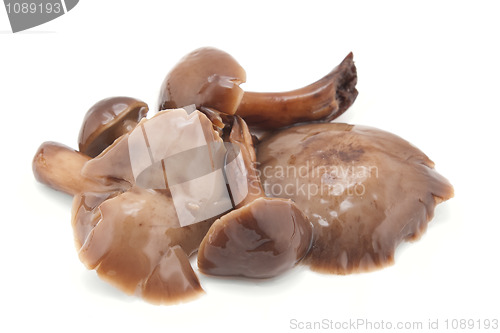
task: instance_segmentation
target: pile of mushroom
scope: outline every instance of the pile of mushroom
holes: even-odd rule
[[[395,249],[402,241],[416,238],[425,230],[437,204],[453,197],[453,189],[447,180],[438,174],[425,154],[399,137],[377,129],[331,122],[348,108],[356,98],[357,73],[351,52],[335,69],[315,83],[293,91],[278,93],[244,92],[239,85],[247,80],[245,71],[228,53],[212,48],[201,48],[185,56],[166,76],[159,97],[160,110],[151,118],[147,119],[148,106],[142,101],[127,97],[115,97],[103,100],[91,107],[85,116],[78,140],[79,151],[55,142],[43,142],[33,160],[33,173],[38,181],[73,196],[72,221],[76,246],[81,260],[87,268],[96,270],[99,276],[129,294],[135,294],[154,304],[169,304],[193,298],[203,293],[199,280],[188,258],[198,252],[198,270],[207,275],[269,278],[285,272],[300,263],[319,271],[342,274],[375,269],[392,263]]]

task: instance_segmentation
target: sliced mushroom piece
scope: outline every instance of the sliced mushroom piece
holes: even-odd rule
[[[398,136],[373,128],[336,123],[299,125],[282,131],[259,144],[257,151],[263,185],[267,195],[293,199],[314,225],[314,239],[311,251],[304,261],[317,271],[345,274],[376,269],[393,263],[395,249],[403,241],[416,239],[424,232],[437,204],[453,197],[453,188],[448,181],[434,170],[434,163],[421,151]]]
[[[246,81],[246,75],[242,67],[228,53],[212,48],[201,48],[185,56],[172,70],[166,77],[161,88],[159,103],[160,109],[181,107],[186,105],[195,104],[200,111],[207,112],[214,118],[213,109],[229,115],[235,114],[244,118],[250,126],[269,129],[274,129],[305,121],[329,121],[339,116],[353,103],[358,93],[355,87],[357,82],[357,75],[352,52],[345,58],[342,63],[321,79],[303,88],[286,92],[274,93],[244,92],[238,85]]]
[[[83,153],[91,157],[99,155],[102,151],[113,143],[116,139],[132,130],[137,125],[139,121],[145,117],[148,111],[148,107],[146,103],[135,98],[121,97],[113,97],[104,99],[98,102],[89,109],[86,114],[83,121],[78,140],[79,150]]]
[[[92,191],[101,192],[120,187],[117,183],[110,183],[106,186],[92,178],[86,177],[80,173],[85,163],[89,161],[90,157],[71,148],[62,144],[54,142],[44,142],[38,149],[34,157],[32,164],[33,172],[36,180],[56,190],[72,195],[84,192]]]
[[[79,257],[88,269],[95,269],[100,277],[127,293],[141,296],[152,303],[173,303],[194,297],[203,292],[187,256],[194,252],[213,220],[182,227],[179,223],[170,192],[166,190],[144,189],[136,186],[124,193],[104,201],[95,208],[92,215],[86,214],[74,214],[74,226],[89,225],[86,219],[90,218],[97,222],[84,241],[79,251]],[[81,198],[75,197],[75,206],[81,205]]]
[[[265,198],[255,166],[256,160],[251,136],[247,126],[240,117],[236,117],[230,136],[230,142],[239,147],[245,163],[245,169],[247,181],[248,195],[236,209],[223,216],[214,223],[201,243],[198,255],[198,268],[204,273],[212,275],[231,276],[241,276],[253,278],[267,278],[275,276],[295,266],[299,260],[303,258],[310,248],[312,233],[312,227],[307,218],[290,199]]]

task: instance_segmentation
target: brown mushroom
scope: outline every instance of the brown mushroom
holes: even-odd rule
[[[159,103],[160,110],[177,108],[195,104],[198,109],[203,106],[213,108],[221,112],[231,115],[235,113],[238,106],[243,95],[243,91],[239,86],[239,84],[246,81],[246,74],[244,70],[236,61],[233,57],[226,53],[214,48],[206,47],[195,50],[184,57],[167,75],[163,82],[160,92]]]
[[[247,123],[255,127],[270,129],[283,127],[302,122],[315,121],[329,121],[335,119],[343,113],[352,105],[358,94],[355,87],[357,82],[357,72],[353,60],[353,54],[349,53],[341,63],[323,78],[305,87],[287,92],[273,92],[269,93],[253,92],[245,92],[236,114],[244,118]]]
[[[241,276],[253,278],[267,278],[275,276],[295,266],[298,261],[304,257],[310,248],[312,233],[312,228],[307,218],[292,200],[265,197],[255,166],[256,161],[251,136],[247,126],[241,117],[236,117],[230,136],[230,142],[238,147],[243,157],[247,182],[248,194],[245,199],[239,204],[239,208],[230,212],[219,219],[212,225],[202,242],[198,254],[198,268],[205,274],[227,276]]]
[[[127,293],[141,296],[150,302],[163,304],[174,303],[198,296],[203,291],[187,257],[196,250],[212,221],[207,221],[183,227],[179,223],[170,192],[166,190],[149,190],[135,186],[126,192],[114,197],[106,199],[92,210],[92,214],[81,214],[81,210],[87,207],[82,206],[83,196],[75,196],[74,205],[73,223],[78,246],[78,240],[85,239],[79,250],[80,260],[90,269],[95,269],[100,277]],[[82,227],[94,225],[86,237],[83,233],[90,229]]]
[[[300,125],[281,131],[259,144],[258,158],[263,184],[267,195],[293,199],[314,224],[314,241],[310,252],[304,262],[319,271],[343,274],[379,268],[393,263],[395,249],[403,240],[415,240],[424,232],[437,204],[453,197],[453,188],[448,181],[435,171],[433,162],[421,151],[396,135],[368,127],[335,123]]]
[[[109,187],[91,178],[82,175],[81,171],[85,163],[89,161],[90,157],[71,148],[62,144],[54,142],[44,142],[38,149],[32,163],[33,172],[36,180],[56,190],[72,195],[83,192],[94,191],[100,192],[109,190]]]
[[[215,148],[218,143],[222,146],[222,140],[217,132],[213,130],[212,124],[206,116],[198,111],[189,114],[183,109],[173,109],[160,112],[150,119],[141,121],[134,130],[122,136],[98,156],[87,163],[82,171],[85,176],[99,181],[106,185],[117,180],[125,181],[132,185],[138,182],[138,186],[149,187],[147,183],[162,184],[162,188],[169,188],[168,179],[171,174],[164,173],[165,165],[164,159],[169,158],[181,152],[198,147],[206,147]],[[195,169],[201,166],[195,163],[179,165],[170,163],[170,170],[175,170],[177,175],[190,177],[188,166]],[[190,172],[197,173],[196,169]]]
[[[303,88],[287,92],[272,93],[244,92],[238,85],[246,81],[245,72],[235,59],[225,52],[212,48],[201,48],[187,55],[168,73],[161,87],[159,101],[160,110],[194,104],[203,112],[216,110],[228,115],[236,114],[244,118],[250,126],[270,129],[283,127],[299,122],[322,120],[328,121],[337,117],[345,111],[354,101],[358,93],[355,87],[357,80],[357,76],[352,53],[345,58],[342,63],[321,79],[314,83]]]
[[[200,284],[189,263],[188,256],[195,252],[211,224],[223,213],[232,208],[228,197],[224,207],[224,197],[217,191],[226,190],[226,184],[217,180],[223,178],[221,169],[223,157],[217,148],[223,147],[222,140],[212,128],[212,124],[205,115],[197,111],[189,114],[183,109],[161,111],[149,120],[143,119],[136,128],[121,137],[99,155],[85,164],[81,174],[105,185],[116,182],[128,184],[125,190],[105,193],[83,193],[74,197],[72,220],[76,243],[81,261],[90,269],[95,269],[99,276],[127,293],[139,295],[152,303],[172,303],[199,295],[202,291]],[[200,172],[208,171],[201,164],[207,164],[209,174],[220,172],[221,177],[210,178],[200,187]],[[179,163],[179,157],[194,150],[193,154],[188,155],[189,163]]]
[[[145,117],[148,111],[147,104],[134,98],[126,97],[111,97],[99,101],[88,110],[83,121],[78,140],[79,150],[90,157],[94,157],[98,155],[118,138],[133,129],[141,119]]]
[[[90,269],[95,269],[99,276],[127,293],[139,295],[150,302],[161,304],[181,301],[200,295],[203,291],[188,258],[199,249],[198,264],[200,271],[212,275],[266,278],[276,276],[303,261],[316,270],[343,274],[377,268],[392,263],[395,249],[402,241],[416,239],[424,232],[437,204],[453,196],[453,186],[433,169],[434,164],[419,150],[395,135],[367,127],[326,123],[297,126],[271,134],[265,131],[308,121],[330,121],[342,113],[355,101],[357,76],[351,52],[334,70],[318,81],[301,89],[279,93],[244,92],[239,86],[246,78],[245,71],[229,54],[213,48],[201,48],[185,56],[164,80],[159,101],[160,109],[182,107],[193,104],[200,110],[190,113],[185,109],[164,110],[146,121],[147,104],[124,96],[99,101],[87,113],[79,137],[80,152],[54,142],[45,142],[38,150],[33,161],[33,171],[37,180],[53,188],[73,195],[72,225],[80,259]],[[257,157],[246,121],[268,135],[258,147]],[[221,138],[227,134],[230,145],[237,148],[226,152]]]
[[[80,258],[89,269],[96,269],[98,275],[127,293],[136,294],[153,303],[171,303],[185,300],[197,296],[203,291],[187,257],[198,249],[199,244],[213,221],[232,207],[229,198],[216,191],[227,190],[221,170],[223,164],[222,141],[209,119],[197,110],[190,114],[181,109],[160,112],[149,120],[144,119],[131,131],[119,138],[94,159],[62,145],[51,143],[43,144],[34,160],[34,171],[37,179],[53,187],[74,195],[72,218],[75,240]],[[189,160],[187,164],[179,163],[179,157]],[[200,173],[208,172],[209,177],[199,177]],[[184,152],[192,150],[192,154],[184,156]],[[220,177],[210,177],[219,172]],[[205,182],[200,184],[199,178],[203,178]],[[190,221],[185,215],[193,217]]]
[[[98,207],[105,201],[118,195],[123,192],[117,191],[110,191],[108,192],[82,192],[77,194],[73,197],[72,214],[71,220],[76,248],[79,250],[85,242],[88,236],[99,221],[101,217]]]

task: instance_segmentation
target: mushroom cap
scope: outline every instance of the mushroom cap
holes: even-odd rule
[[[306,255],[310,248],[312,237],[312,227],[307,217],[302,212],[291,200],[261,197],[242,207],[223,216],[212,225],[200,246],[198,254],[198,266],[201,271],[207,274],[223,276],[240,276],[252,278],[267,278],[279,275],[291,268]]]
[[[226,52],[210,47],[204,47],[196,50],[190,53],[180,60],[178,64],[168,73],[161,87],[159,99],[159,110],[183,107],[188,105],[195,104],[197,108],[204,107],[210,107],[227,114],[234,114],[239,105],[244,93],[239,84],[246,81],[246,74],[244,70],[234,58]]]
[[[170,192],[166,190],[155,190],[132,187],[129,191],[110,197],[90,193],[75,196],[73,214],[73,227],[81,261],[90,269],[95,269],[100,277],[129,294],[137,294],[153,303],[173,303],[197,296],[203,291],[187,257],[195,251],[214,219],[184,227],[180,226]]]
[[[323,123],[291,127],[278,133],[262,142],[257,148],[257,158],[266,195],[291,199],[309,218],[314,227],[314,241],[310,252],[303,262],[310,264],[313,269],[326,272],[344,274],[361,271],[367,271],[389,265],[393,262],[395,249],[402,241],[416,239],[424,232],[437,204],[453,196],[453,188],[447,180],[435,171],[433,162],[420,150],[396,135],[370,127],[335,123]]]
[[[146,103],[135,98],[119,96],[107,98],[100,101],[93,105],[87,112],[81,127],[78,140],[79,150],[83,153],[93,157],[99,155],[103,150],[114,142],[119,137],[133,129],[141,119],[145,117],[148,111],[148,107]]]

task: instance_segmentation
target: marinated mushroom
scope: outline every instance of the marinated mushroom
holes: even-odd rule
[[[201,48],[185,56],[164,79],[159,100],[160,112],[149,120],[145,118],[148,108],[144,102],[129,97],[114,97],[97,102],[87,113],[79,135],[80,152],[54,142],[43,142],[33,160],[33,172],[37,180],[57,190],[73,195],[72,220],[75,242],[81,261],[90,269],[95,269],[99,276],[127,293],[141,296],[148,301],[157,304],[173,303],[196,297],[204,292],[188,258],[198,250],[198,270],[211,275],[269,278],[288,270],[301,261],[317,271],[342,274],[375,269],[393,263],[395,249],[402,241],[416,239],[424,232],[437,204],[453,197],[453,188],[447,180],[437,173],[427,156],[406,141],[390,133],[367,127],[344,124],[324,123],[339,116],[353,103],[357,95],[357,75],[352,52],[333,70],[317,82],[297,90],[279,93],[245,92],[238,86],[246,80],[245,70],[228,53],[212,48]],[[255,133],[264,133],[256,153],[247,122]],[[301,122],[317,122],[275,131]]]
[[[90,160],[88,156],[60,143],[52,142],[44,142],[38,149],[32,163],[33,172],[36,180],[56,190],[72,195],[82,192],[93,191],[99,192],[109,190],[109,188],[91,178],[82,175],[81,170],[84,164]]]
[[[95,269],[101,277],[127,293],[136,294],[153,303],[171,303],[192,298],[203,292],[196,276],[190,265],[188,256],[195,252],[211,224],[218,216],[232,208],[229,198],[221,195],[220,190],[228,191],[225,182],[217,182],[223,178],[221,168],[223,163],[222,140],[212,128],[212,123],[205,115],[197,111],[188,114],[184,109],[162,111],[149,120],[143,120],[131,131],[123,135],[94,159],[64,146],[54,143],[45,143],[38,151],[33,162],[34,174],[42,182],[73,195],[72,225],[80,258],[89,269]],[[192,164],[186,166],[178,165],[178,156],[193,149],[199,154],[190,155]],[[200,183],[199,176],[200,168],[209,174]],[[221,177],[211,175],[219,172]],[[201,163],[208,165],[204,170]]]
[[[225,52],[214,48],[201,48],[185,56],[167,75],[161,87],[159,101],[160,109],[181,107],[187,105],[194,104],[203,112],[207,111],[211,113],[215,110],[227,115],[235,114],[243,117],[250,126],[271,129],[279,128],[301,122],[322,120],[329,121],[339,116],[353,103],[358,93],[355,87],[357,82],[357,74],[352,52],[344,59],[342,63],[321,79],[303,88],[286,92],[273,93],[245,92],[238,86],[246,80],[246,73],[235,59]]]
[[[437,204],[453,197],[453,189],[449,182],[434,170],[434,163],[421,151],[396,135],[369,127],[336,123],[300,125],[281,131],[260,144],[257,148],[263,185],[267,195],[293,199],[314,225],[314,241],[310,252],[304,262],[310,265],[314,270],[342,274],[372,270],[393,263],[395,249],[403,240],[415,240],[424,232]]]
[[[246,74],[244,70],[236,61],[232,56],[215,48],[205,47],[196,50],[183,57],[179,62],[167,75],[164,80],[160,90],[159,103],[160,110],[177,108],[195,104],[198,109],[202,106],[212,108],[224,113],[231,115],[235,113],[243,95],[243,91],[239,86],[239,84],[246,81]]]
[[[256,92],[245,92],[236,112],[239,116],[243,117],[248,124],[255,127],[267,129],[275,129],[303,122],[316,121],[329,121],[335,119],[347,110],[356,99],[358,92],[355,87],[357,83],[357,73],[353,58],[353,53],[349,53],[342,62],[323,78],[305,87],[287,92],[272,92],[268,93]]]
[[[165,158],[169,158],[179,153],[200,147],[215,148],[211,153],[222,153],[216,149],[222,147],[222,140],[217,132],[213,130],[211,121],[203,114],[198,111],[189,114],[183,109],[173,109],[158,113],[149,120],[144,120],[132,131],[122,136],[98,156],[87,163],[81,172],[86,176],[106,184],[120,180],[125,181],[132,185],[139,181],[139,186],[147,187],[153,184],[162,184],[163,188],[169,188],[169,178],[172,174],[164,173],[165,165]],[[200,165],[192,161],[181,165],[169,163],[169,169],[177,175],[183,175],[187,178],[196,173]],[[191,154],[191,159],[197,156]],[[196,157],[203,157],[203,154]]]
[[[135,127],[141,119],[145,117],[148,111],[148,107],[146,103],[137,99],[128,97],[111,97],[99,101],[88,110],[84,118],[80,131],[78,140],[79,150],[83,153],[91,157],[95,157],[122,135],[127,133]]]
[[[312,227],[306,216],[291,200],[265,197],[255,166],[256,160],[251,136],[247,126],[241,117],[236,117],[230,136],[230,142],[237,146],[243,155],[244,165],[249,192],[245,199],[239,204],[239,208],[230,212],[214,222],[200,245],[198,256],[198,268],[205,274],[227,276],[240,276],[254,278],[267,278],[275,276],[291,268],[306,255],[311,245]]]
[[[173,303],[195,297],[203,291],[187,257],[196,250],[211,221],[181,227],[179,223],[170,192],[142,188],[135,186],[126,192],[105,200],[94,208],[91,215],[81,214],[84,195],[75,197],[74,204],[75,210],[73,223],[77,240],[85,239],[79,250],[79,257],[88,269],[95,269],[100,277],[109,282],[128,294],[135,294],[153,303]],[[84,232],[82,226],[90,224],[95,224],[87,236],[79,235],[77,231]],[[89,221],[81,217],[92,217]]]
[[[188,260],[188,256],[195,252],[211,224],[222,213],[232,208],[229,198],[225,207],[223,198],[219,192],[226,189],[225,182],[220,183],[217,177],[202,177],[205,182],[200,182],[199,171],[204,163],[208,165],[208,174],[216,173],[222,164],[223,155],[216,148],[223,147],[221,138],[212,128],[212,124],[205,115],[197,111],[189,114],[183,109],[161,111],[149,120],[142,120],[136,128],[121,137],[99,155],[86,163],[82,170],[83,175],[107,185],[114,182],[123,182],[129,186],[124,191],[111,193],[83,193],[75,196],[73,207],[72,222],[80,258],[89,269],[95,269],[99,276],[127,293],[139,295],[153,303],[172,303],[199,295],[202,291],[200,284]],[[190,165],[178,165],[178,156],[193,149],[199,154],[191,154],[192,159]],[[200,147],[207,147],[208,156],[199,151]],[[181,179],[176,179],[176,173],[181,173]],[[216,163],[218,157],[221,161]]]

